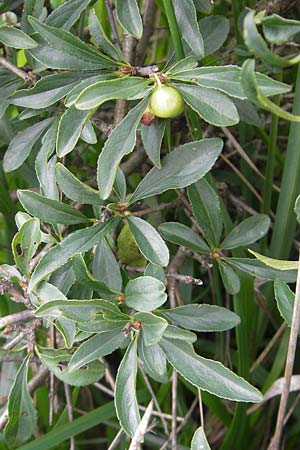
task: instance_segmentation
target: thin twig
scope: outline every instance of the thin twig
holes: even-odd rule
[[[70,390],[70,388],[68,384],[64,383],[64,387],[66,402],[68,415],[68,419],[70,423],[73,421],[73,408]],[[71,436],[70,439],[70,450],[75,450],[75,440],[74,436]]]
[[[178,206],[176,200],[175,202],[171,202],[152,207],[139,211],[135,211],[133,214],[133,215],[138,217],[142,217],[146,215],[150,214]]]
[[[5,344],[4,344],[2,348],[5,350],[9,350],[13,348],[15,346],[20,342],[21,342],[24,337],[25,337],[25,333],[22,331],[21,331],[11,340]]]
[[[289,341],[288,350],[286,360],[285,372],[284,377],[284,385],[282,391],[278,413],[276,426],[274,435],[268,448],[268,450],[279,450],[283,429],[285,423],[284,422],[287,405],[288,400],[293,369],[298,338],[300,317],[300,254],[299,259],[296,288],[293,312],[290,336]]]
[[[135,61],[136,64],[139,65],[143,64],[147,48],[149,45],[149,40],[153,32],[155,21],[156,9],[156,5],[154,0],[145,0],[143,7],[143,34],[137,45]]]
[[[0,318],[0,328],[3,328],[7,326],[18,322],[23,321],[30,319],[34,317],[34,312],[31,310],[26,310],[16,313]]]
[[[250,369],[250,373],[251,373],[259,366],[269,353],[272,349],[286,328],[286,325],[284,321],[277,331],[268,344],[261,353],[253,364]]]
[[[114,44],[117,45],[118,48],[121,49],[121,43],[119,38],[117,22],[114,14],[113,7],[110,2],[109,0],[105,0],[105,5],[107,10],[109,23],[110,23],[112,31],[114,38]]]
[[[145,412],[138,426],[132,439],[132,441],[128,450],[138,450],[140,449],[140,445],[143,441],[145,435],[147,431],[149,422],[150,421],[153,410],[153,400],[151,400],[147,407]]]
[[[36,79],[33,77],[25,71],[19,68],[5,58],[1,56],[0,57],[0,64],[7,69],[16,75],[21,78],[25,81],[33,81]]]
[[[157,410],[162,414],[162,412],[159,403],[153,390],[147,375],[145,372],[143,367],[141,361],[139,361],[139,368],[141,372],[145,382],[146,386],[148,390],[151,395],[153,401]],[[167,436],[169,432],[167,424],[163,416],[161,416],[161,420],[164,430],[164,431]]]

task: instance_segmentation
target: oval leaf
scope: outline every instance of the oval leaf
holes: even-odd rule
[[[270,226],[270,219],[267,215],[263,214],[257,214],[253,216],[246,219],[237,226],[229,233],[221,244],[221,248],[226,250],[248,245],[253,243],[261,238],[267,233]]]
[[[142,276],[128,282],[125,289],[125,301],[126,305],[139,311],[144,312],[149,312],[158,308],[164,304],[167,300],[167,296],[165,292],[165,286],[162,282],[155,278],[148,276]]]
[[[117,18],[120,23],[125,30],[130,34],[138,39],[140,39],[142,35],[143,31],[143,25],[139,10],[138,4],[136,0],[115,0]]]
[[[167,222],[159,225],[159,230],[162,235],[165,239],[178,245],[182,245],[193,251],[197,253],[210,253],[210,248],[206,243],[197,233],[187,226],[180,223],[174,222]]]

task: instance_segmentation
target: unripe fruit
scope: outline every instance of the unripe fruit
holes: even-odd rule
[[[170,118],[175,117],[179,115],[183,112],[184,108],[184,102],[180,93],[174,88],[170,86],[162,85],[158,85],[155,89],[151,96],[150,102],[150,106],[152,111],[156,117],[163,118]]]

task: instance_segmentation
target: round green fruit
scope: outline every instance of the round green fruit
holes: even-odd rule
[[[184,102],[182,97],[180,93],[173,87],[164,85],[159,85],[154,91],[151,96],[150,102],[150,106],[152,111],[156,117],[163,118],[170,118],[175,117],[179,115],[183,112],[184,108]]]

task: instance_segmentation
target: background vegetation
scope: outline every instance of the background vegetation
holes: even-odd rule
[[[300,150],[300,7],[297,1],[205,0],[5,0],[0,3],[0,319],[1,335],[0,414],[1,449],[152,449],[291,450],[299,447],[299,361],[296,350],[300,316],[300,279],[298,270],[300,201]],[[160,104],[165,87],[178,100],[172,112],[169,102]]]

